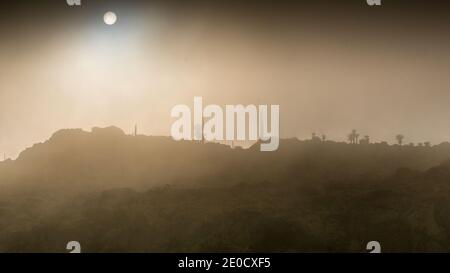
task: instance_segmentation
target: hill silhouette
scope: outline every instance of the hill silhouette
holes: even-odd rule
[[[446,143],[434,146],[405,146],[382,143],[347,144],[330,141],[286,139],[280,141],[280,150],[273,152],[260,152],[258,143],[248,149],[233,149],[223,144],[183,141],[177,142],[168,137],[138,136],[127,135],[118,127],[94,128],[90,133],[79,129],[61,130],[52,135],[49,140],[24,150],[16,160],[0,162],[0,252],[64,252],[66,242],[76,239],[81,242],[85,251],[96,252],[265,251],[365,251],[365,243],[375,240],[381,241],[384,251],[446,251],[450,246],[450,145]]]
[[[259,142],[249,149],[232,149],[227,145],[212,143],[202,143],[187,141],[174,141],[170,137],[140,136],[127,135],[116,126],[106,128],[93,128],[90,133],[79,129],[65,129],[54,133],[48,141],[33,146],[22,152],[16,160],[0,163],[0,171],[1,185],[72,188],[79,190],[104,189],[118,187],[151,187],[157,185],[172,184],[176,185],[205,184],[209,186],[228,186],[243,182],[247,183],[265,181],[293,181],[305,178],[317,177],[322,180],[335,177],[367,174],[384,175],[392,174],[399,168],[405,167],[417,170],[425,170],[450,159],[450,144],[443,144],[432,147],[414,147],[382,144],[352,145],[346,143],[307,141],[300,141],[296,139],[282,139],[279,151],[267,153],[259,152]]]

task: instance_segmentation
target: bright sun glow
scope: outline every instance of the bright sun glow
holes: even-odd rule
[[[117,17],[115,13],[110,11],[106,13],[105,12],[104,19],[105,24],[110,25],[114,25],[116,23],[117,19]]]

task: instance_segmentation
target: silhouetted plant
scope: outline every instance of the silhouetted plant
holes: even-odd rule
[[[351,144],[357,144],[358,142],[359,135],[355,129],[353,129],[351,133],[348,136],[348,140],[350,143]]]
[[[347,136],[347,140],[348,140],[350,144],[353,144],[353,136],[354,135],[350,134]]]
[[[403,144],[404,136],[402,134],[398,134],[396,137],[396,139],[399,145],[402,145]]]
[[[367,135],[366,134],[362,140],[361,138],[360,144],[370,144],[370,137]]]
[[[312,141],[321,141],[321,139],[315,134],[317,133],[312,133]]]

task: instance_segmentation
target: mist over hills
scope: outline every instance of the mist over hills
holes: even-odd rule
[[[17,159],[0,162],[0,252],[65,252],[65,244],[72,240],[79,240],[86,252],[113,252],[270,251],[365,251],[365,244],[372,240],[380,240],[384,251],[448,251],[450,244],[450,144],[446,143],[434,146],[404,146],[381,143],[352,144],[329,141],[287,139],[281,140],[279,150],[274,152],[260,152],[258,143],[248,149],[234,148],[222,144],[185,141],[177,142],[168,137],[127,135],[118,127],[94,128],[89,132],[78,129],[61,130],[52,135],[49,140],[24,150]]]
[[[50,139],[43,143],[36,144],[22,152],[16,160],[0,163],[0,186],[10,186],[61,187],[67,189],[87,190],[119,187],[146,188],[154,186],[170,184],[180,186],[192,185],[227,186],[243,182],[247,183],[266,181],[296,181],[313,176],[320,176],[320,179],[330,179],[334,177],[360,175],[365,174],[388,175],[403,167],[419,170],[425,170],[450,159],[450,144],[446,143],[432,147],[390,146],[384,143],[354,145],[329,141],[286,139],[282,140],[278,151],[266,153],[259,151],[259,142],[248,149],[235,149],[223,144],[186,141],[175,141],[168,137],[126,135],[122,130],[116,127],[94,128],[89,132],[78,129],[64,129],[53,134]]]

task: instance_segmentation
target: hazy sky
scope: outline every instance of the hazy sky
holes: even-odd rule
[[[136,122],[141,134],[168,135],[173,121],[169,112],[175,104],[193,104],[193,96],[203,96],[205,104],[280,104],[281,136],[307,138],[314,132],[327,134],[331,139],[344,140],[349,131],[355,129],[377,141],[382,140],[393,142],[396,134],[401,133],[406,136],[405,142],[429,141],[437,143],[450,139],[450,8],[446,1],[384,0],[382,7],[369,7],[364,0],[338,1],[255,1],[118,1],[84,0],[81,7],[69,7],[64,0],[42,1],[18,1],[0,6],[0,152],[13,157],[33,143],[46,141],[57,129],[117,125],[130,134]],[[118,14],[118,23],[113,26],[105,26],[102,14],[110,10]]]

